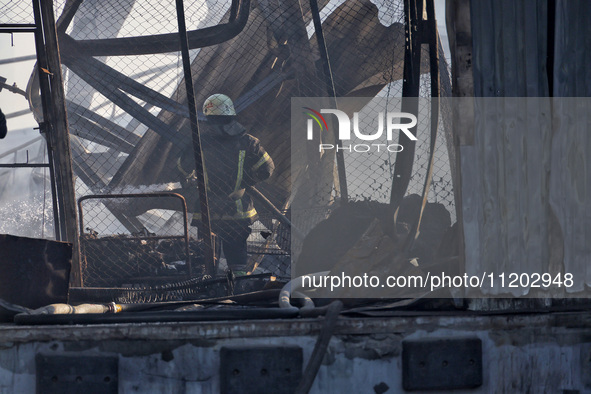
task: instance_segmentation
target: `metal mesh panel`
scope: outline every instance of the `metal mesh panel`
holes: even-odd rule
[[[33,9],[32,11],[31,3],[26,1],[20,0],[4,0],[0,6],[0,24],[33,24],[34,22]]]
[[[168,280],[175,277],[187,279],[197,275],[203,275],[201,244],[197,242],[190,243],[188,231],[186,206],[182,197],[174,194],[157,193],[110,195],[87,195],[80,199],[79,204],[82,265],[81,274],[83,285],[91,287],[133,285],[139,283],[158,283],[157,278]],[[124,225],[128,221],[126,213],[142,206],[150,207],[159,206],[171,209],[151,209],[138,216],[145,225],[141,232],[130,234]]]
[[[0,168],[0,196],[2,203],[2,209],[0,213],[0,233],[36,238],[53,238],[54,234],[52,207],[52,200],[50,188],[49,171],[45,168],[37,168],[33,169],[25,168]]]
[[[290,102],[292,97],[324,97],[328,95],[309,4],[306,0],[241,2],[241,8],[232,11],[230,1],[206,0],[187,3],[185,12],[189,38],[191,65],[203,141],[210,207],[214,230],[222,241],[221,255],[234,264],[240,260],[242,240],[247,236],[248,270],[255,268],[280,275],[289,273],[290,238],[288,226],[279,221],[273,209],[248,188],[253,185],[280,211],[290,218],[291,191]],[[164,191],[177,191],[186,197],[189,213],[199,212],[198,195],[193,178],[191,132],[183,72],[174,2],[117,0],[82,2],[60,40],[77,196]],[[337,96],[366,97],[370,111],[373,97],[401,97],[405,39],[402,1],[324,1],[318,1]],[[120,234],[157,233],[177,215],[154,204],[128,204],[116,214],[109,205],[100,203],[92,209],[105,231],[88,230],[81,236],[88,241],[96,231],[99,237]],[[345,163],[351,199],[387,202],[395,156],[387,154],[372,156],[372,162],[359,163],[347,156]],[[441,137],[437,146],[436,166],[430,200],[440,202],[454,215],[453,194],[446,141]],[[215,93],[223,93],[232,99],[243,130],[214,124],[201,113],[205,99]],[[330,198],[310,196],[309,211],[299,221],[307,232],[330,213],[337,188],[334,182],[334,163],[330,163],[323,173],[311,174],[329,182]],[[241,19],[248,5],[248,16],[242,29],[225,41],[214,35],[215,45],[195,45],[198,30]],[[429,144],[418,146],[409,193],[421,193],[424,180]],[[102,268],[83,275],[97,277],[96,285],[115,285],[112,272]],[[259,170],[267,165],[262,152],[268,152],[274,163],[274,174],[268,180]],[[171,215],[163,224],[152,223],[150,213]],[[19,7],[9,6],[11,23],[23,17]],[[67,2],[55,1],[56,19],[60,16]],[[257,139],[229,137],[244,131]],[[425,54],[420,66],[423,74],[429,71]],[[237,198],[229,194],[246,188],[244,196]],[[428,77],[424,77],[423,95],[428,95]],[[124,276],[140,275],[130,266]],[[155,270],[151,275],[162,275],[162,271]],[[161,259],[156,265],[170,263]],[[117,270],[126,270],[117,262]],[[258,216],[251,215],[253,206]]]

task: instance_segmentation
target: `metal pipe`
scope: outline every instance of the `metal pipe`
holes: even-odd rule
[[[13,93],[21,95],[26,98],[26,92],[15,85],[11,85],[7,84],[4,82],[0,82],[0,91],[3,89],[5,89]]]
[[[212,237],[210,218],[204,169],[205,167],[202,153],[197,111],[191,68],[189,49],[189,45],[186,28],[183,0],[176,0],[176,6],[180,40],[188,109],[189,109],[196,174],[200,204],[201,219],[200,224],[201,236],[203,237],[205,247],[204,254],[207,272],[213,277],[215,274],[214,243]]]
[[[284,319],[297,317],[297,312],[283,310],[276,308],[245,308],[243,309],[209,309],[181,312],[175,311],[120,313],[92,314],[44,315],[33,315],[22,313],[15,316],[14,321],[17,325],[23,325],[44,324],[42,325],[55,324],[65,325],[72,324],[100,324],[147,323],[213,321],[264,319]]]
[[[10,113],[5,115],[6,119],[10,119],[22,116],[31,114],[31,110],[30,109],[26,109],[24,110],[13,112]]]
[[[316,37],[323,66],[324,78],[329,97],[333,99],[332,106],[337,109],[336,95],[336,91],[332,74],[328,52],[326,45],[321,22],[317,0],[310,0],[311,11]],[[348,201],[348,192],[344,158],[344,154],[342,149],[342,143],[335,133],[335,140],[337,147],[336,157],[340,191],[341,195],[341,203],[346,204]]]
[[[77,40],[79,55],[106,56],[140,55],[173,52],[178,51],[178,35],[174,33],[143,37],[134,37],[88,40]],[[187,43],[190,49],[200,48],[219,44],[233,38],[242,31],[248,20],[250,11],[250,0],[232,0],[230,15],[235,17],[230,19],[228,23],[191,31],[187,33]]]
[[[32,33],[36,32],[37,28],[37,24],[0,24],[0,33]]]
[[[414,114],[418,114],[418,98],[420,86],[420,62],[421,48],[420,33],[418,19],[423,12],[422,8],[423,0],[405,0],[404,5],[406,42],[403,74],[402,111]],[[392,218],[408,189],[413,166],[415,150],[415,142],[407,138],[401,130],[399,137],[399,143],[404,145],[404,150],[396,155],[395,165],[391,188],[390,205]],[[416,136],[416,126],[410,130]]]
[[[36,55],[30,55],[26,56],[16,57],[5,59],[0,60],[0,65],[9,64],[27,61],[31,60],[35,60],[37,59]]]
[[[405,243],[404,250],[410,250],[420,232],[420,227],[432,180],[434,165],[434,156],[436,147],[439,115],[440,78],[438,44],[439,42],[433,0],[426,0],[427,20],[421,22],[426,24],[427,29],[422,29],[422,33],[426,31],[428,35],[427,39],[421,41],[427,41],[429,46],[430,71],[431,81],[431,92],[430,153],[427,171],[423,187],[421,208],[419,215],[411,230]]]
[[[144,236],[133,236],[125,237],[125,240],[141,240],[152,239],[156,238],[160,240],[163,239],[183,239],[184,241],[185,236],[176,236],[172,235],[164,236],[156,235],[158,236],[151,235],[148,235]],[[98,242],[96,243],[103,241],[100,239],[89,239],[84,242]]]
[[[50,167],[50,163],[40,163],[42,164],[34,163],[11,163],[7,164],[0,164],[0,168],[33,168],[46,167]]]
[[[280,292],[278,301],[280,308],[295,310],[300,310],[296,307],[292,306],[290,302],[291,294],[298,288],[302,287],[303,283],[303,276],[301,276],[291,280],[291,281],[284,285]],[[322,271],[324,272],[313,273],[304,276],[310,277],[323,276],[328,275],[331,271]]]

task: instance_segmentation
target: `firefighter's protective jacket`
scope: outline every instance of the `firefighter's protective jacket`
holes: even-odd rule
[[[212,220],[228,219],[239,220],[243,219],[252,222],[258,217],[250,196],[243,191],[249,186],[253,186],[258,182],[268,179],[272,175],[274,168],[273,160],[260,144],[259,140],[248,134],[240,124],[233,125],[242,129],[238,135],[231,136],[215,130],[215,126],[204,127],[204,131],[201,136],[201,144],[204,157],[206,182],[210,214]],[[194,155],[192,146],[188,146],[179,158],[177,164],[183,188],[189,188],[191,193],[198,194],[194,168]],[[200,219],[200,205],[197,197],[193,209],[196,213],[193,219]]]

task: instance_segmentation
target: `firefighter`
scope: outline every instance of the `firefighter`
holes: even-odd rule
[[[206,120],[201,137],[201,143],[205,167],[205,176],[212,229],[216,236],[216,254],[219,256],[222,249],[229,268],[237,275],[245,274],[247,261],[247,239],[251,232],[250,225],[258,218],[252,200],[245,189],[267,179],[272,175],[274,168],[273,160],[260,144],[258,139],[246,133],[246,129],[236,120],[236,112],[232,101],[227,95],[215,94],[205,100],[203,110]],[[192,146],[186,148],[177,161],[177,165],[183,189],[188,189],[189,194],[197,194],[197,198],[188,198],[194,210],[192,225],[197,226],[201,216],[196,184],[194,154]]]
[[[7,124],[5,116],[0,109],[0,139],[4,138],[7,134]]]

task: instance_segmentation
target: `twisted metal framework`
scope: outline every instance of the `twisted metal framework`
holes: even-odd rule
[[[425,201],[431,184],[438,185],[433,194],[453,211],[453,192],[451,180],[444,180],[449,171],[445,164],[447,149],[436,141],[438,124],[432,121],[430,150],[405,151],[387,171],[368,176],[332,153],[310,157],[309,164],[301,169],[290,168],[289,107],[291,97],[367,97],[368,106],[374,96],[425,96],[425,86],[441,90],[443,97],[450,92],[449,78],[436,33],[432,0],[427,1],[427,20],[422,19],[423,2],[414,0],[394,1],[377,6],[370,1],[264,1],[234,0],[230,3],[211,0],[187,8],[187,44],[190,73],[181,73],[179,50],[181,44],[172,13],[159,13],[165,5],[150,5],[128,0],[113,0],[92,10],[80,0],[67,0],[54,3],[60,15],[57,21],[57,35],[66,82],[66,96],[73,166],[77,179],[77,196],[129,193],[147,185],[161,185],[149,191],[171,191],[184,193],[190,212],[199,200],[177,187],[176,162],[180,152],[191,140],[191,121],[187,77],[195,84],[195,102],[199,105],[210,93],[223,92],[233,97],[239,121],[259,140],[277,163],[274,176],[251,191],[260,217],[248,242],[264,253],[289,253],[289,242],[280,240],[279,234],[290,229],[289,209],[295,200],[305,201],[310,210],[309,221],[301,230],[303,236],[331,210],[336,200],[375,199],[390,203],[394,211],[406,193],[420,193]],[[118,232],[139,233],[147,227],[146,215],[155,210],[172,210],[169,204],[159,202],[145,207],[105,203],[103,220],[94,224],[106,234]],[[38,73],[33,73],[26,92],[36,117],[41,120]],[[128,17],[134,12],[157,24],[160,18],[176,28],[166,33],[153,34],[155,30]],[[92,28],[95,37],[82,31],[84,19],[89,13],[106,24]],[[442,75],[428,81],[423,75],[437,68]],[[379,161],[391,162],[389,154],[366,164],[368,170]],[[430,44],[429,56],[421,56],[423,42]],[[199,123],[206,131],[208,126],[203,114],[197,114]],[[212,10],[206,20],[198,14],[207,6]],[[435,120],[446,116],[434,108],[432,114]],[[256,258],[256,264],[266,265],[262,255]],[[375,183],[387,190],[385,195],[375,187]],[[416,232],[421,222],[417,217]],[[392,20],[384,23],[384,15]]]

